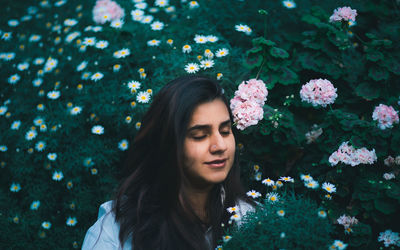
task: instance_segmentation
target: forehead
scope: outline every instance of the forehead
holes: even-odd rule
[[[204,124],[218,124],[225,121],[230,119],[229,113],[227,108],[224,102],[220,99],[215,99],[215,100],[208,102],[200,104],[194,109],[189,125],[191,126],[193,125]]]

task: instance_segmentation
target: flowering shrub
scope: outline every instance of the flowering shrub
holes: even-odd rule
[[[231,234],[230,243],[239,237],[244,245],[257,244],[253,239],[280,239],[282,231],[288,245],[298,241],[292,233],[299,225],[283,220],[292,216],[289,203],[278,203],[286,199],[284,190],[288,189],[323,208],[316,217],[312,215],[309,220],[323,219],[333,225],[329,235],[317,235],[309,241],[321,243],[322,247],[372,249],[396,245],[400,226],[394,219],[400,208],[400,132],[398,124],[400,59],[398,19],[399,1],[346,1],[346,7],[338,6],[336,1],[288,1],[240,0],[196,1],[172,0],[96,1],[92,0],[26,1],[10,1],[4,3],[5,10],[0,23],[0,75],[3,81],[0,99],[0,200],[2,211],[0,249],[23,249],[33,245],[38,249],[61,249],[80,248],[85,231],[95,221],[99,205],[110,198],[116,183],[116,176],[145,113],[154,96],[164,84],[177,76],[198,73],[218,80],[231,102],[238,130],[236,137],[243,181],[256,199],[268,198],[268,206],[287,206],[272,212],[266,217],[248,217],[261,232],[271,230],[269,219],[286,228],[271,235],[275,238],[264,238],[254,229],[255,235],[245,238]],[[336,220],[344,214],[359,221],[346,234]],[[301,180],[292,182],[290,176],[300,176]],[[257,227],[257,220],[266,222]]]

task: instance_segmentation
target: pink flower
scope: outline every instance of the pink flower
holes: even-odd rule
[[[120,19],[124,17],[125,13],[124,14],[124,9],[114,1],[108,0],[97,0],[95,5],[93,9],[93,21],[99,24],[103,24],[108,21],[112,21]]]
[[[330,22],[342,21],[350,21],[350,20],[354,22],[357,15],[357,11],[352,9],[349,7],[341,7],[336,9],[335,8],[334,12],[330,18]]]
[[[399,123],[399,118],[398,111],[395,111],[393,107],[382,104],[378,105],[380,106],[375,107],[375,108],[372,115],[373,120],[377,120],[378,122],[378,127],[383,130],[387,128],[392,128],[394,123]]]
[[[234,117],[234,121],[237,125],[237,129],[243,130],[249,126],[256,125],[259,121],[263,119],[263,107],[268,95],[268,91],[263,81],[254,79],[251,79],[246,82],[241,83],[238,88],[233,99],[231,99],[230,107],[232,111]]]
[[[377,161],[377,157],[374,149],[370,151],[364,147],[356,150],[353,146],[349,145],[348,146],[348,142],[343,142],[337,151],[333,152],[330,156],[328,160],[330,162],[331,166],[334,166],[341,162],[348,165],[355,166],[361,164],[372,164]]]
[[[346,233],[347,231],[348,233],[352,232],[351,228],[349,228],[353,225],[358,223],[358,221],[355,217],[351,217],[346,215],[341,215],[337,220],[338,224],[343,225]],[[347,230],[348,229],[350,230]]]
[[[302,88],[300,92],[300,96],[302,100],[312,104],[313,106],[317,106],[320,105],[324,107],[328,104],[330,104],[334,103],[335,99],[337,98],[336,89],[329,80],[323,79],[313,79],[315,80],[310,80],[309,82],[302,86]]]
[[[393,156],[389,156],[384,160],[384,164],[387,166],[390,166],[395,164],[395,158],[391,157]]]
[[[383,177],[385,180],[390,180],[395,178],[395,175],[392,173],[385,173],[384,172]]]
[[[252,125],[256,125],[259,121],[263,119],[263,111],[262,107],[255,102],[251,101],[246,101],[239,104],[238,104],[232,112],[234,117],[234,121],[237,125],[237,129],[243,130],[248,127]]]

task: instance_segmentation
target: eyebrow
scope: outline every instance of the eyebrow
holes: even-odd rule
[[[189,132],[190,132],[194,130],[206,130],[211,128],[211,126],[210,125],[206,125],[198,124],[199,125],[195,125],[191,127],[186,131]],[[219,127],[230,126],[231,122],[231,120],[229,119],[225,121],[220,123]]]

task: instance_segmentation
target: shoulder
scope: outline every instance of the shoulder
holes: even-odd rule
[[[119,225],[115,220],[115,216],[112,210],[112,201],[108,201],[103,203],[99,208],[97,221],[89,228],[85,236],[84,241],[82,246],[82,250],[90,250],[94,249],[96,250],[117,249],[121,249],[119,238]],[[124,244],[124,249],[131,249],[130,246],[125,246],[128,244]]]

